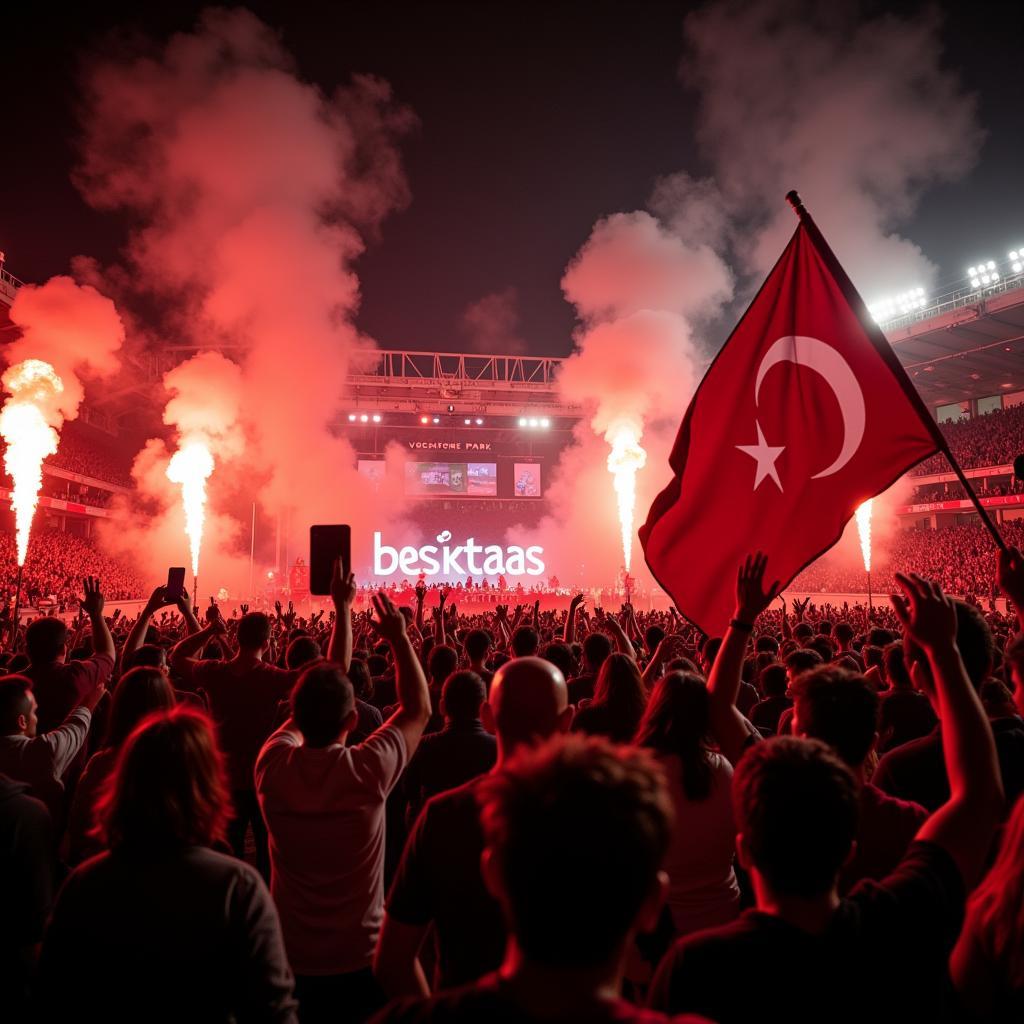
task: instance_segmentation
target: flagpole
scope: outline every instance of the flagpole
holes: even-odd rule
[[[886,360],[898,381],[905,382],[904,390],[909,400],[915,405],[922,420],[926,423],[940,453],[944,455],[996,544],[1005,553],[1008,547],[950,449],[933,416],[907,377],[905,370],[879,328],[874,327],[884,344],[879,346],[877,339],[873,339],[881,356]],[[861,321],[870,328],[873,323],[862,299],[803,204],[796,190],[790,190],[785,197],[803,225],[853,308],[859,311]],[[869,328],[869,338],[873,334]]]

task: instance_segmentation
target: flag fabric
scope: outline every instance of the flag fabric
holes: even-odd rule
[[[684,416],[669,462],[675,477],[654,501],[639,537],[650,569],[682,614],[709,635],[721,635],[734,612],[736,571],[746,555],[759,549],[767,555],[766,582],[778,579],[782,587],[837,541],[859,504],[889,487],[913,465],[946,446],[936,424],[813,221],[800,206],[801,220],[789,244],[702,380]]]

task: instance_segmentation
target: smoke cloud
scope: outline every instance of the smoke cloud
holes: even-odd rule
[[[183,434],[199,431],[208,437],[219,466],[210,481],[211,528],[223,542],[215,514],[230,515],[239,477],[250,481],[265,515],[283,515],[292,546],[301,543],[311,522],[350,521],[358,538],[389,506],[371,501],[370,485],[356,472],[353,448],[333,434],[348,370],[365,362],[374,346],[354,325],[361,293],[353,264],[386,215],[409,200],[397,143],[416,124],[410,112],[395,102],[386,83],[362,75],[330,96],[300,77],[277,35],[249,11],[214,9],[203,12],[194,31],[173,36],[164,47],[97,61],[88,72],[84,89],[83,142],[76,182],[89,203],[100,209],[126,211],[136,224],[125,251],[125,265],[109,276],[160,310],[160,323],[149,335],[201,349],[226,346],[238,368],[237,376],[208,354],[168,375],[166,383],[175,392],[164,419]],[[174,554],[141,530],[133,547],[156,570]],[[136,472],[141,488],[159,504],[166,495],[148,467],[159,447],[151,445]],[[215,385],[211,367],[232,378],[227,391]],[[231,585],[238,587],[243,564],[237,564]]]
[[[527,352],[527,345],[520,332],[519,298],[517,289],[511,286],[502,290],[490,293],[468,306],[462,314],[460,326],[471,350],[478,353],[518,355]]]

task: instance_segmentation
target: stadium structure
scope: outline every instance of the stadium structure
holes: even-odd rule
[[[536,523],[546,510],[545,493],[560,454],[585,411],[562,399],[556,385],[561,358],[498,354],[491,355],[386,350],[375,353],[349,374],[346,403],[333,427],[358,451],[360,471],[373,478],[383,472],[386,449],[396,444],[404,451],[405,493],[422,503],[422,520],[455,528],[487,518],[488,532],[498,538],[508,525]],[[975,417],[1024,402],[1024,249],[1000,261],[987,260],[969,268],[965,279],[932,298],[921,287],[869,306],[929,409],[939,422]],[[171,347],[145,357],[126,386],[86,405],[72,432],[83,443],[97,446],[126,462],[129,437],[119,438],[125,409],[154,392],[164,372],[196,352],[195,348]],[[127,490],[125,484],[47,464],[40,510],[46,526],[88,535],[97,520],[107,516],[110,495]],[[1024,517],[1024,493],[1007,493],[1014,469],[1009,463],[966,469],[983,495],[982,501],[997,521]],[[971,503],[960,496],[935,500],[913,500],[898,510],[905,526],[936,528],[977,519]],[[0,264],[0,342],[17,330],[7,314],[21,283]],[[941,469],[913,477],[919,489],[955,483],[954,473]],[[9,500],[9,490],[0,487],[0,499]]]

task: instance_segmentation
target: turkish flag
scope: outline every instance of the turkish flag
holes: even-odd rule
[[[887,488],[913,465],[945,447],[938,429],[889,345],[815,225],[800,207],[801,222],[773,270],[705,375],[686,412],[669,461],[675,477],[654,501],[639,535],[649,568],[681,613],[709,635],[721,635],[734,612],[736,572],[746,555],[760,549],[767,555],[766,582],[778,579],[783,586],[837,541],[859,505]]]

